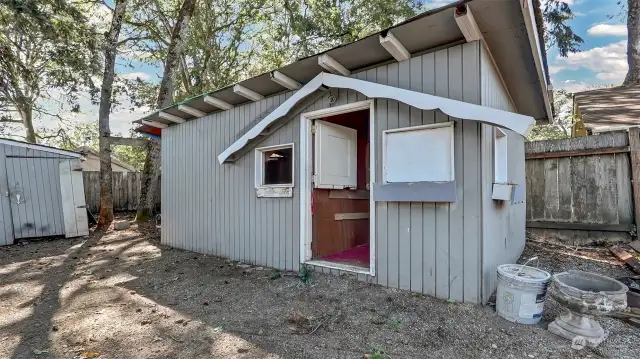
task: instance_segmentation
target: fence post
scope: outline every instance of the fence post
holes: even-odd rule
[[[631,160],[632,187],[634,204],[634,214],[636,227],[638,227],[640,222],[640,127],[631,127],[629,130],[630,162]]]

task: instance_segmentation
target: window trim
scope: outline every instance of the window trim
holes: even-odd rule
[[[454,128],[455,122],[450,120],[449,122],[445,122],[423,125],[399,128],[381,131],[383,132],[382,139],[382,161],[383,165],[382,172],[382,184],[405,183],[410,183],[408,182],[388,182],[386,173],[387,163],[387,134],[403,132],[416,131],[427,129],[434,129],[446,127],[450,127],[451,137],[451,156],[450,160],[451,176],[451,181],[455,181],[455,132]],[[425,182],[435,182],[433,181],[422,181]]]
[[[494,127],[493,135],[493,139],[494,173],[493,179],[495,183],[508,183],[509,179],[508,172],[508,137],[507,133],[498,127]],[[499,162],[503,162],[502,166],[501,166],[504,172],[499,175],[498,170],[498,166]],[[503,156],[498,156],[499,151],[504,153]],[[498,141],[500,138],[500,147],[498,147]]]
[[[256,148],[254,152],[255,156],[255,189],[281,188],[293,188],[295,185],[295,143],[287,143],[285,144],[281,144]],[[290,184],[263,184],[264,174],[264,165],[263,156],[264,152],[277,150],[291,148],[292,152],[292,158],[291,165],[292,175]]]

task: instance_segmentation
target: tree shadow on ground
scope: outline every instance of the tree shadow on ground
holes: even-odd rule
[[[13,332],[20,332],[20,340],[13,352],[12,358],[24,358],[35,349],[40,348],[47,348],[50,344],[50,340],[48,335],[43,336],[41,328],[53,328],[52,321],[55,314],[61,307],[59,291],[69,280],[81,259],[90,250],[89,248],[101,239],[103,233],[96,233],[83,242],[77,243],[74,249],[71,244],[67,249],[65,244],[60,248],[64,253],[56,252],[60,255],[65,256],[61,265],[55,268],[56,276],[48,276],[44,272],[39,280],[43,284],[43,288],[38,296],[33,298],[24,304],[33,307],[32,314],[4,329]],[[47,252],[43,250],[37,253],[43,254]]]

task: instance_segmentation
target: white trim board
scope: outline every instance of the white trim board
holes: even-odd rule
[[[326,117],[363,110],[369,110],[369,145],[371,149],[375,149],[375,104],[372,99],[300,114],[300,237],[300,263],[315,265],[367,274],[375,277],[376,251],[376,226],[375,203],[373,195],[373,189],[375,181],[375,151],[372,151],[369,159],[370,171],[369,187],[371,192],[369,197],[370,211],[369,225],[370,229],[370,266],[368,270],[353,266],[339,267],[335,264],[330,265],[324,265],[324,261],[312,261],[311,241],[312,237],[311,198],[313,187],[312,182],[313,162],[310,157],[313,150],[313,144],[311,130],[311,120]]]
[[[449,116],[464,120],[473,120],[509,129],[523,136],[527,135],[535,124],[535,120],[531,117],[451,99],[399,88],[337,75],[322,72],[314,78],[259,122],[218,156],[219,163],[224,163],[235,153],[245,147],[248,143],[266,130],[270,124],[286,115],[296,104],[309,95],[322,87],[351,89],[357,91],[370,98],[384,98],[398,101],[413,107],[424,110],[433,110],[438,109]]]
[[[42,145],[21,142],[19,141],[14,141],[6,139],[0,139],[0,145],[5,145],[25,148],[33,150],[36,150],[63,155],[76,158],[84,158],[84,156],[80,153],[50,147]]]

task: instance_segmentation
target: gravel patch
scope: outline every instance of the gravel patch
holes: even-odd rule
[[[351,278],[312,273],[310,284],[302,283],[295,275],[236,263],[219,258],[170,248],[159,244],[159,234],[155,226],[145,224],[117,232],[93,233],[89,238],[30,241],[28,245],[0,247],[0,358],[80,358],[83,354],[98,353],[100,358],[362,358],[367,354],[374,358],[640,358],[640,330],[613,318],[598,319],[610,336],[597,350],[572,350],[569,342],[548,332],[546,327],[562,309],[549,298],[541,324],[531,326],[515,325],[497,316],[492,308],[445,301],[426,296],[364,283]],[[605,251],[579,250],[530,242],[522,257],[539,256],[541,268],[554,272],[574,268],[592,271],[610,276],[629,275],[629,271]]]

